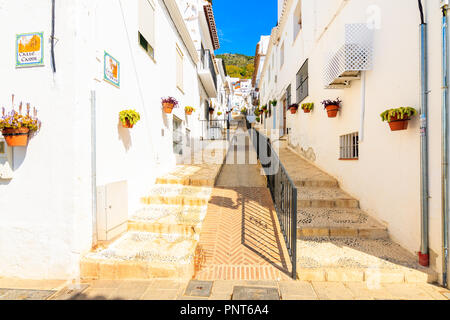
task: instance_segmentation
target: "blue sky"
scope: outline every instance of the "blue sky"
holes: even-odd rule
[[[270,35],[272,28],[277,24],[277,0],[213,0],[213,7],[215,19],[220,41],[220,49],[214,52],[217,54],[226,53],[239,53],[252,56],[255,54],[256,46],[261,35]]]

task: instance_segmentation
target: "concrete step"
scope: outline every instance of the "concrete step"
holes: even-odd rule
[[[179,235],[156,234],[143,232],[127,232],[108,247],[88,254],[81,261],[81,279],[105,279],[109,280],[120,279],[136,279],[136,280],[157,278],[190,279],[194,273],[194,259],[197,240]]]
[[[333,281],[366,282],[376,285],[383,283],[432,283],[437,281],[437,274],[431,269],[420,266],[417,262],[417,258],[399,245],[387,239],[368,239],[325,237],[309,237],[297,240],[297,261],[298,279],[306,281]]]
[[[359,208],[359,201],[353,198],[339,188],[317,187],[298,187],[298,207],[301,208]]]
[[[339,183],[335,180],[329,179],[331,180],[325,180],[305,179],[296,179],[298,180],[294,180],[294,184],[295,184],[297,188],[306,187],[313,187],[337,188]]]
[[[281,148],[279,151],[279,157],[290,176],[293,180],[299,187],[303,186],[316,187],[338,187],[338,181],[332,177],[306,161],[298,155],[287,148]]]
[[[148,232],[160,234],[178,234],[189,237],[198,237],[202,223],[206,215],[207,210],[207,206],[192,206],[170,205],[146,205],[136,212],[131,218],[128,223],[128,231],[135,231]]]
[[[316,236],[333,237],[358,237],[366,239],[388,239],[389,237],[387,228],[361,210],[353,208],[299,208],[298,215],[297,233],[299,238]]]
[[[185,185],[165,184],[167,185],[159,184],[161,185],[156,185],[151,188],[146,197],[141,198],[141,202],[146,205],[155,204],[181,205],[196,206],[202,206],[207,205],[210,198],[212,189],[208,187],[184,186]]]
[[[200,164],[178,165],[174,170],[169,173],[164,175],[157,178],[156,184],[175,184],[187,186],[194,186],[213,187],[217,176],[219,175],[222,165],[214,163],[214,161],[210,159],[209,163],[205,164]],[[193,164],[197,161],[203,161],[203,158],[197,158],[193,157],[191,160]]]

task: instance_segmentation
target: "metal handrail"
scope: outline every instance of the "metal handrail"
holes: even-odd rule
[[[298,191],[293,180],[290,177],[283,164],[282,164],[269,139],[255,129],[251,129],[253,144],[257,152],[257,156],[260,161],[266,175],[268,187],[270,190],[277,214],[281,229],[292,264],[292,276],[295,280],[297,277],[297,226],[297,199]],[[268,158],[261,160],[263,157],[262,147],[264,147]],[[275,165],[278,165],[276,172],[270,172],[269,169]]]

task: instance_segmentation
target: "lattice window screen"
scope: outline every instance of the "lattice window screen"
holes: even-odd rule
[[[337,82],[335,81],[349,72],[372,70],[373,66],[374,49],[373,45],[374,31],[368,27],[366,23],[361,23],[357,24],[345,24],[345,30],[343,44],[338,44],[338,49],[330,54],[326,59],[324,73],[324,82],[325,86],[331,86]]]

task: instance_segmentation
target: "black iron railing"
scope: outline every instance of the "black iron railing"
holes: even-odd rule
[[[249,130],[249,131],[259,160],[264,170],[275,207],[280,225],[289,254],[292,265],[292,277],[296,280],[296,266],[297,252],[296,248],[297,238],[297,189],[293,181],[289,176],[287,171],[281,162],[269,139],[254,129]]]
[[[226,120],[200,120],[202,129],[201,138],[203,140],[230,140],[230,121]]]

